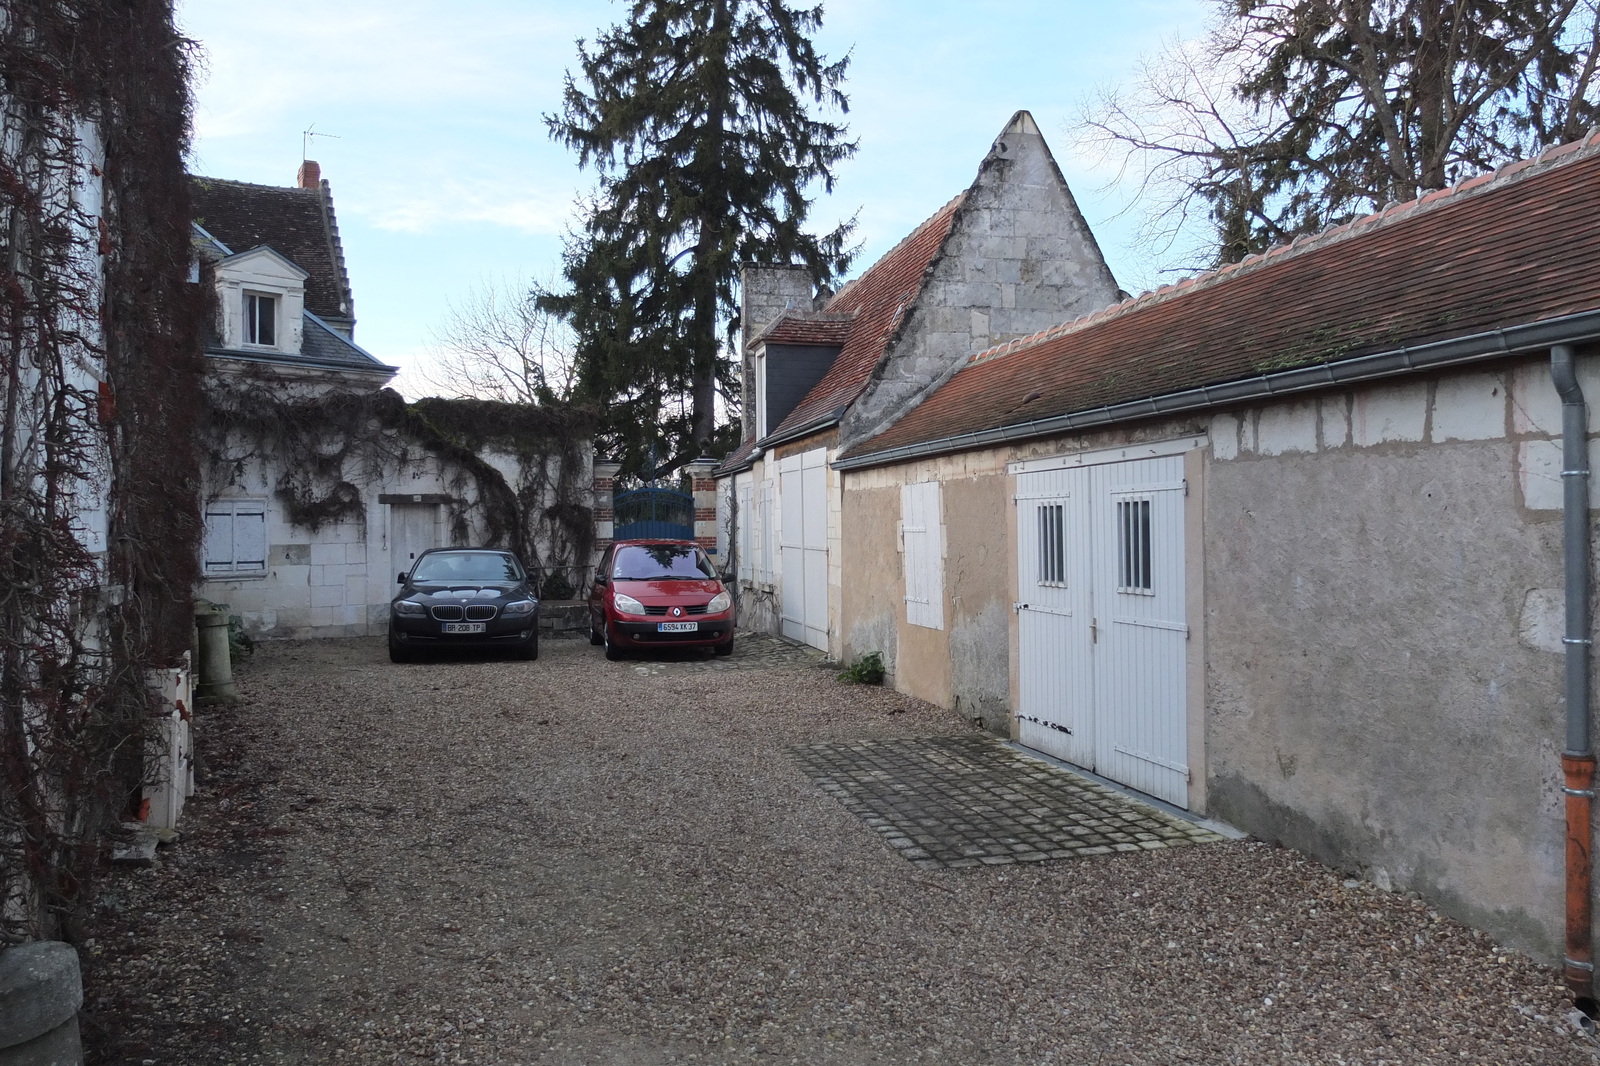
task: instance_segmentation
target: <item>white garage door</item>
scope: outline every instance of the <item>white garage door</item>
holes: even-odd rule
[[[824,650],[828,650],[826,449],[816,449],[778,462],[779,484],[781,571],[781,631],[784,636]]]
[[[1178,805],[1188,805],[1186,694],[1187,641],[1183,515],[1185,488],[1182,455],[1018,474],[1017,498],[1019,591],[1019,713],[1021,742]]]

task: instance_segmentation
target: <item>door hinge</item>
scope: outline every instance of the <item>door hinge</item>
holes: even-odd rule
[[[1096,617],[1091,620],[1091,630],[1092,644],[1097,644],[1098,640],[1098,621]]]

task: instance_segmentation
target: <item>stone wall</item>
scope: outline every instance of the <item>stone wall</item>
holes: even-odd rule
[[[1417,891],[1447,912],[1547,960],[1560,955],[1563,837],[1558,756],[1563,741],[1560,408],[1544,359],[1531,359],[1497,368],[1338,393],[1219,417],[1212,424],[1213,461],[1206,474],[1207,735],[1210,810],[1254,834],[1284,842],[1383,885]],[[1579,370],[1587,397],[1600,400],[1600,373],[1590,359]]]
[[[754,370],[748,351],[750,341],[788,308],[812,310],[814,285],[808,268],[801,266],[773,266],[746,264],[741,267],[741,336],[740,355],[742,366],[742,440],[754,438],[756,413]]]
[[[884,363],[840,424],[844,445],[871,437],[899,418],[957,369],[967,357],[1017,337],[1030,335],[1114,303],[1118,287],[1044,140],[1030,116],[1021,112],[998,138],[955,217],[951,232]]]

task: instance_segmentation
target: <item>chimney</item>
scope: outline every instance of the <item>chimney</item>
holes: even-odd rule
[[[297,187],[304,189],[318,189],[320,185],[320,167],[316,161],[306,160],[301,163],[297,176]]]

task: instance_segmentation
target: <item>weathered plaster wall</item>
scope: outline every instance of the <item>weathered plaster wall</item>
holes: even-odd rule
[[[902,415],[969,356],[1010,339],[1038,332],[1115,302],[1119,290],[1038,128],[1025,112],[997,139],[957,214],[947,241],[887,357],[867,389],[845,416],[841,438],[847,443],[868,438]]]
[[[1541,359],[1497,369],[1376,387],[1220,417],[1212,425],[1213,459],[1206,474],[1206,602],[1208,792],[1211,812],[1245,829],[1394,887],[1416,890],[1451,914],[1550,960],[1559,953],[1563,856],[1557,756],[1563,736],[1559,404]],[[1600,399],[1600,377],[1592,360],[1582,367],[1585,391]]]
[[[264,575],[202,579],[198,596],[228,606],[252,635],[291,639],[377,635],[387,631],[389,601],[397,589],[395,575],[410,564],[391,551],[390,506],[378,500],[384,493],[459,499],[465,528],[454,528],[449,508],[441,508],[436,546],[484,544],[488,538],[484,515],[477,505],[477,484],[442,465],[436,456],[415,453],[376,472],[357,459],[346,460],[343,477],[359,489],[362,518],[324,524],[316,531],[290,523],[274,493],[279,470],[271,460],[256,459],[241,465],[228,485],[206,486],[205,499],[254,499],[265,501],[268,569]],[[521,460],[504,452],[486,451],[482,457],[515,484],[519,484]],[[528,515],[537,516],[556,500],[551,497],[528,503]],[[592,467],[592,447],[579,448],[578,461]],[[548,536],[537,542],[542,554],[551,551]]]
[[[898,690],[953,710],[1002,735],[1009,731],[1009,664],[1007,636],[1009,604],[1007,529],[1010,504],[1003,464],[980,475],[968,475],[964,465],[933,462],[847,475],[843,495],[843,658],[847,663],[868,652],[881,651]],[[897,532],[901,516],[900,485],[933,479],[941,482],[941,519],[944,525],[944,629],[936,630],[906,622],[903,548]]]
[[[1008,735],[1010,714],[1008,634],[1011,608],[1009,571],[1012,567],[1008,541],[1011,507],[1009,479],[1002,473],[948,480],[943,483],[946,547],[945,568],[951,708],[990,731]]]
[[[882,483],[875,487],[860,487],[858,475],[847,474],[841,520],[844,574],[841,659],[846,665],[869,653],[879,652],[898,688],[902,672],[898,660],[898,620],[903,614],[903,575],[897,533],[901,503],[898,485]]]

